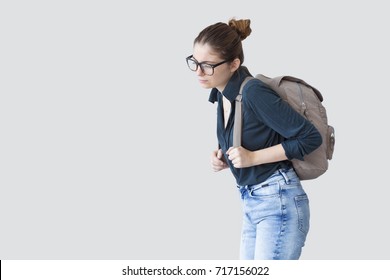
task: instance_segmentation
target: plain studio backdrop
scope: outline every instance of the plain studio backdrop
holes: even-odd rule
[[[241,223],[241,204],[233,177],[228,170],[215,174],[210,167],[210,154],[216,147],[216,106],[208,102],[209,91],[201,88],[194,73],[188,70],[184,58],[192,54],[193,40],[204,27],[230,18],[251,19],[252,34],[243,42],[246,65],[253,75],[260,73],[270,76],[291,75],[302,78],[322,92],[330,123],[336,128],[336,148],[328,173],[315,180],[303,182],[311,202],[311,228],[301,259],[390,259],[388,215],[388,198],[390,194],[388,163],[388,97],[389,51],[388,28],[390,24],[385,1],[136,1],[48,1],[0,1],[0,259],[238,259]]]

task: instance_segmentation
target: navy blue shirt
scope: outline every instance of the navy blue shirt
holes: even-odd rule
[[[242,134],[242,146],[248,150],[253,151],[259,150],[279,144],[282,144],[288,159],[284,161],[259,165],[245,168],[235,168],[225,153],[233,144],[233,133],[235,106],[235,99],[239,93],[240,87],[245,78],[251,75],[246,67],[241,66],[232,76],[222,93],[215,88],[212,89],[208,100],[213,103],[218,101],[217,114],[217,134],[219,145],[223,152],[225,159],[229,166],[236,180],[237,184],[241,186],[258,184],[262,182],[278,169],[292,166],[290,159],[296,159],[303,160],[303,156],[313,151],[321,145],[322,141],[321,135],[318,131],[311,123],[292,108],[288,103],[284,101],[270,88],[258,79],[252,79],[243,87],[242,110],[243,115]],[[223,95],[231,102],[231,111],[226,128],[224,123],[223,102]]]

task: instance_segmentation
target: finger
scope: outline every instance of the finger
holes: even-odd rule
[[[222,158],[222,151],[220,148],[217,152],[217,158],[220,159]]]
[[[218,162],[222,160],[218,158],[217,155],[218,154],[213,154],[211,158],[212,163],[213,162]]]
[[[212,161],[213,160],[217,158],[217,156],[218,150],[217,152],[217,150],[212,152],[210,157]]]
[[[232,150],[236,149],[234,147],[230,147],[226,153],[227,154],[229,155],[232,151]]]
[[[225,167],[223,166],[218,165],[220,166],[212,166],[213,171],[215,171],[215,172],[223,170]]]
[[[229,160],[233,161],[238,156],[236,148],[232,148],[234,149],[230,149],[232,150],[230,151],[228,156]]]
[[[215,157],[214,157],[211,162],[213,166],[220,166],[224,164],[225,163],[221,160]]]

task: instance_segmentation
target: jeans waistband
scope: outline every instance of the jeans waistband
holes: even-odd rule
[[[247,189],[252,187],[253,186],[257,186],[266,187],[272,180],[273,182],[274,177],[278,176],[282,176],[284,180],[287,185],[290,184],[290,183],[292,176],[296,176],[296,174],[293,168],[289,168],[287,169],[279,169],[277,170],[264,181],[260,183],[243,186],[236,186],[239,188],[245,188]]]

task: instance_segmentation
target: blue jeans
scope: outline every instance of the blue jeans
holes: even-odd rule
[[[257,185],[245,186],[238,186],[243,203],[243,224],[241,237],[240,254],[240,259],[252,259],[275,260],[279,259],[288,260],[299,259],[309,228],[310,213],[308,197],[302,187],[299,179],[294,170],[292,168],[287,170],[280,169],[274,173],[265,181]]]

